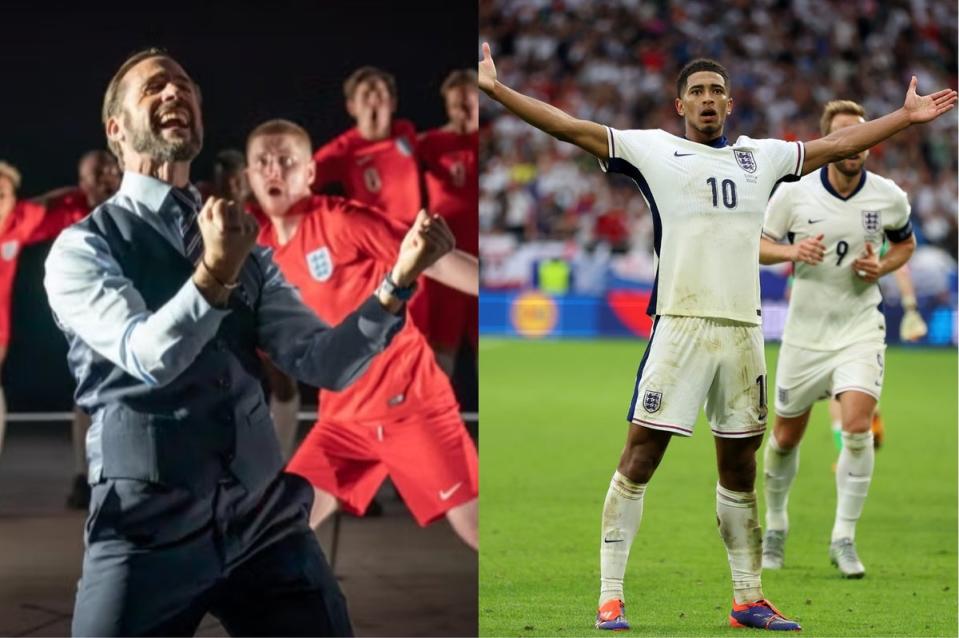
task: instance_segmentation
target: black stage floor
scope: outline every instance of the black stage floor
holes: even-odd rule
[[[0,462],[0,636],[68,636],[74,596],[81,565],[84,513],[68,510],[64,505],[73,472],[68,423],[26,423],[10,423]],[[417,526],[391,487],[384,487],[378,497],[384,508],[383,517],[362,519],[343,516],[334,570],[348,599],[356,633],[360,636],[477,636],[477,557],[442,521],[422,530]],[[197,634],[201,636],[226,636],[216,619],[207,616]],[[329,552],[333,524],[329,521],[318,531],[322,546]]]

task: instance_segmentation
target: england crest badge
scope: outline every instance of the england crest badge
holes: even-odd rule
[[[655,413],[660,409],[661,405],[662,393],[648,390],[644,393],[643,404],[644,410],[648,413]]]
[[[306,257],[308,268],[312,277],[319,282],[325,282],[331,277],[334,268],[330,252],[327,247],[322,247],[307,254]]]
[[[757,165],[752,151],[746,150],[734,150],[734,156],[737,163],[744,171],[751,174],[756,172],[757,168]]]
[[[862,221],[864,229],[869,233],[878,233],[881,227],[881,215],[880,211],[866,211],[865,209],[862,213]]]
[[[11,261],[16,257],[20,243],[16,240],[10,240],[0,245],[0,257],[5,261]]]

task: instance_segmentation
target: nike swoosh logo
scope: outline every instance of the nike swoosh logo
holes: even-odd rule
[[[674,156],[677,157],[683,157],[695,155],[696,154],[690,153],[689,154],[683,153],[679,153],[678,151],[674,151]]]
[[[612,543],[623,542],[623,539],[613,540],[605,539],[604,537],[604,542],[607,543]]]
[[[462,486],[462,482],[459,482],[447,490],[441,490],[439,493],[439,498],[443,501],[447,500]]]
[[[809,219],[808,222],[809,224],[813,224],[818,223],[825,220],[824,219],[823,217],[822,219],[812,220],[814,219]]]

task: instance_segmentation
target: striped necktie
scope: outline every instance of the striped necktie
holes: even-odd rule
[[[203,251],[203,244],[198,222],[198,205],[193,195],[188,189],[171,188],[171,193],[181,209],[180,229],[186,256],[194,266],[198,263]]]

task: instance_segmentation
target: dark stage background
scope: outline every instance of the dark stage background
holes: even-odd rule
[[[475,2],[284,2],[260,6],[165,3],[152,6],[37,3],[5,4],[0,12],[0,158],[10,161],[22,171],[21,197],[32,197],[52,188],[76,183],[76,163],[83,151],[106,146],[99,115],[106,83],[128,54],[148,46],[161,46],[183,65],[202,89],[205,130],[204,150],[193,164],[193,180],[204,179],[210,174],[213,154],[226,147],[243,148],[246,133],[256,124],[273,117],[289,118],[305,126],[318,146],[351,126],[342,95],[342,82],[353,69],[370,63],[396,75],[399,95],[398,117],[412,120],[419,131],[435,127],[446,121],[438,87],[451,69],[474,68],[477,57],[477,11]],[[2,377],[10,411],[66,409],[71,405],[72,382],[65,365],[65,341],[53,323],[42,286],[42,265],[50,244],[40,244],[23,250],[14,291],[13,337]],[[475,386],[461,397],[466,409],[475,408]]]

